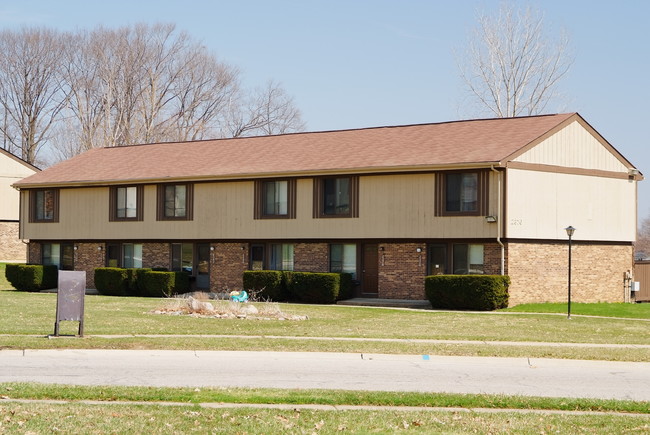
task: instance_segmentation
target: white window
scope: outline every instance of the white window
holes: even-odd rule
[[[270,257],[269,270],[280,270],[293,271],[294,265],[294,248],[293,244],[272,244],[270,251]]]
[[[484,246],[477,244],[455,244],[453,247],[453,274],[484,274]]]
[[[330,272],[339,273],[350,273],[354,279],[356,278],[357,268],[357,244],[332,244],[330,247]]]

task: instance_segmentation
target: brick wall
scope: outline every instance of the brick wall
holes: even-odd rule
[[[105,244],[96,242],[94,243],[75,243],[76,249],[74,255],[74,269],[78,271],[86,271],[86,288],[95,288],[94,277],[94,269],[98,267],[105,267],[105,256],[106,248]],[[101,251],[97,248],[101,246]]]
[[[410,243],[386,243],[379,245],[385,249],[379,252],[378,293],[378,298],[401,299],[413,299],[420,300],[425,299],[424,286],[424,279],[427,269],[426,244]],[[419,247],[421,252],[416,252]]]
[[[215,248],[211,253],[210,282],[211,290],[217,292],[224,292],[230,290],[242,290],[243,284],[243,272],[248,269],[249,248],[248,244],[236,243],[215,243],[210,246]]]
[[[27,262],[30,264],[40,264],[42,260],[41,251],[41,247],[40,243],[30,242],[28,245],[28,250],[27,254],[28,254]]]
[[[27,258],[27,247],[19,238],[19,226],[18,222],[0,222],[0,262],[26,262]]]
[[[170,243],[143,243],[142,252],[142,260],[144,268],[171,268],[171,262]]]
[[[294,271],[305,272],[329,272],[329,245],[326,243],[296,243],[294,246]]]
[[[510,305],[540,302],[566,302],[568,290],[568,242],[557,242],[555,243],[508,243],[509,266],[506,273],[511,276],[510,297]],[[582,244],[578,242],[572,245],[572,302],[624,302],[623,278],[625,271],[633,269],[633,247],[629,245]]]

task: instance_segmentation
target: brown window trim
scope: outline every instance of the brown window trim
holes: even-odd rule
[[[53,188],[51,189],[35,189],[29,191],[29,205],[30,203],[29,222],[32,223],[59,223],[59,199],[60,197],[58,188]],[[36,211],[37,209],[36,204],[37,196],[37,192],[44,192],[47,191],[53,191],[53,214],[51,219],[38,219],[36,215]]]
[[[313,193],[313,218],[359,218],[359,177],[353,175],[343,176],[331,176],[314,178],[313,183],[314,190]],[[325,214],[323,205],[324,197],[324,180],[331,179],[337,179],[340,178],[350,178],[350,209],[349,213],[343,214]]]
[[[157,215],[156,219],[159,221],[189,221],[193,220],[193,183],[166,183],[157,185]],[[186,185],[186,216],[180,217],[173,217],[165,216],[165,187],[172,185],[177,186]]]
[[[435,216],[484,216],[488,214],[489,196],[489,171],[485,170],[461,170],[457,171],[453,171],[437,172],[435,178]],[[478,174],[478,203],[476,211],[469,212],[465,211],[464,212],[446,211],[446,175],[451,173],[474,173]]]
[[[296,219],[296,179],[264,179],[262,180],[256,180],[254,187],[254,219]],[[287,197],[287,214],[283,215],[268,214],[264,214],[264,183],[272,181],[287,181],[287,190],[288,188]]]
[[[125,185],[123,186],[111,186],[109,193],[110,197],[109,208],[109,221],[143,221],[144,193],[144,185]],[[117,217],[117,188],[127,188],[130,187],[136,187],[136,217]]]

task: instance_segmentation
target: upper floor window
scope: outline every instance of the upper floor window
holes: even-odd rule
[[[446,191],[445,200],[446,198],[445,209],[448,212],[476,212],[478,209],[478,173],[451,173],[446,175]]]
[[[475,216],[487,214],[488,204],[488,183],[489,171],[468,171],[466,172],[445,172],[436,174],[436,182],[437,186],[436,191],[436,216],[450,216],[454,215],[467,216]]]
[[[166,184],[158,186],[158,207],[157,220],[192,220],[193,212],[193,184]]]
[[[255,184],[255,219],[295,218],[296,210],[295,204],[296,202],[296,179],[290,179],[288,180],[258,180]]]
[[[357,176],[343,176],[341,177],[328,177],[318,178],[314,180],[314,217],[358,217],[358,188],[359,184]]]
[[[58,222],[59,204],[59,189],[43,189],[41,190],[34,190],[30,191],[30,222]]]
[[[143,186],[119,186],[117,187],[111,187],[110,194],[110,220],[115,221],[128,220],[139,221],[143,220]]]

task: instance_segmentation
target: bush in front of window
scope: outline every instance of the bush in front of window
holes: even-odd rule
[[[94,279],[96,288],[100,294],[112,296],[125,296],[129,294],[129,273],[127,269],[110,267],[102,267],[94,269]]]
[[[243,285],[244,289],[255,292],[260,299],[278,302],[288,300],[288,294],[287,290],[286,279],[283,272],[272,270],[245,271],[243,274]]]
[[[171,297],[174,293],[176,281],[176,272],[146,271],[140,275],[139,282],[141,289],[140,296],[149,297]],[[188,281],[188,287],[189,285],[189,279]]]
[[[489,311],[508,307],[508,287],[510,283],[510,276],[494,275],[437,275],[425,277],[425,292],[433,308],[464,310]]]
[[[341,280],[341,274],[337,273],[322,273],[300,272],[293,272],[289,288],[291,299],[306,303],[329,304],[335,303],[339,295]]]
[[[51,265],[36,265],[14,264],[6,264],[5,277],[15,289],[22,291],[39,291],[43,289],[56,288],[58,284],[58,270],[57,266]]]
[[[340,287],[338,296],[336,300],[343,300],[352,298],[353,288],[354,287],[352,274],[348,273],[340,273]]]
[[[186,272],[174,272],[174,293],[177,294],[186,293],[190,291],[190,275]]]

